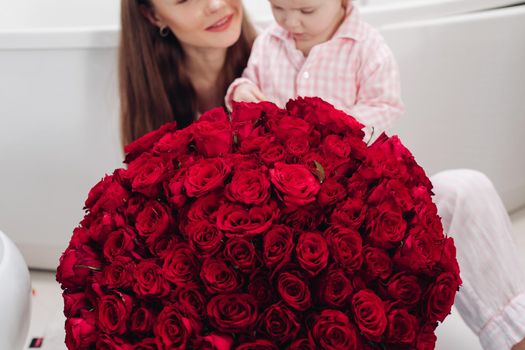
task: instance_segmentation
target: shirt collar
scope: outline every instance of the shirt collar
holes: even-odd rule
[[[338,38],[342,38],[351,39],[358,41],[363,40],[363,23],[358,9],[355,6],[351,5],[346,8],[345,18],[333,36],[330,40]],[[270,29],[271,34],[276,37],[284,41],[290,40],[291,37],[288,31],[278,25],[279,24],[274,23]]]

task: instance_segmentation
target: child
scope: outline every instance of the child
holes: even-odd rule
[[[299,96],[318,96],[354,117],[367,126],[367,134],[374,127],[376,135],[388,128],[401,116],[404,110],[400,95],[400,85],[399,70],[392,53],[377,30],[362,21],[357,9],[353,7],[349,0],[270,0],[273,13],[277,23],[266,30],[255,41],[249,61],[242,78],[238,78],[230,85],[226,97],[226,105],[230,108],[232,100],[237,101],[255,102],[268,99],[283,108],[289,99]]]

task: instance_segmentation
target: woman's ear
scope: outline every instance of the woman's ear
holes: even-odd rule
[[[142,4],[141,4],[139,8],[139,9],[141,13],[150,23],[159,28],[161,28],[166,27],[164,23],[159,17],[153,8],[153,7]]]

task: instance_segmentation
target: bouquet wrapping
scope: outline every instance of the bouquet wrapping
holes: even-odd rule
[[[449,315],[460,280],[453,239],[445,235],[432,197],[432,186],[427,176],[398,138],[382,135],[369,147],[363,140],[362,124],[318,98],[297,98],[282,109],[270,103],[237,103],[229,116],[221,107],[207,112],[195,123],[179,131],[172,122],[126,146],[126,168],[116,170],[93,187],[85,203],[86,213],[61,258],[56,277],[63,288],[66,340],[68,349],[219,349],[434,349],[436,326]]]

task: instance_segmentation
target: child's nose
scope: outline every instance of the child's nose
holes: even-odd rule
[[[293,32],[295,30],[293,29],[298,29],[300,26],[300,22],[297,16],[293,15],[290,15],[285,18],[285,26],[288,30]]]

